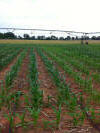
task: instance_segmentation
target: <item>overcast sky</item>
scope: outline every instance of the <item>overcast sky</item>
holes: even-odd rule
[[[83,31],[87,32],[96,31],[100,31],[100,0],[0,0],[0,27],[12,27],[31,28],[37,28],[56,29],[68,30]]]

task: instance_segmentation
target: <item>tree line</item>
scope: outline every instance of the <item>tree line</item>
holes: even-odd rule
[[[69,36],[65,37],[57,37],[53,35],[49,36],[50,37],[42,36],[31,36],[28,34],[24,34],[23,37],[18,35],[19,36],[16,35],[12,32],[7,32],[5,33],[0,33],[0,39],[17,39],[24,40],[22,39],[27,40],[100,40],[100,36],[94,36],[90,37],[86,36],[88,37],[83,37],[83,36],[79,38],[77,37],[73,37]]]

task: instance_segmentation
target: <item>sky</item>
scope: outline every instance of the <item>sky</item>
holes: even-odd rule
[[[72,30],[76,31],[89,32],[100,31],[100,0],[0,0],[0,27],[8,27],[13,28],[11,27],[30,28],[43,28],[48,29],[67,30]]]

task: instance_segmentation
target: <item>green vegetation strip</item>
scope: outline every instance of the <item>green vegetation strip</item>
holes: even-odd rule
[[[22,48],[6,48],[8,49],[4,49],[0,54],[0,72],[5,66],[6,68],[6,64],[7,66],[19,53],[21,49]]]
[[[10,71],[8,72],[7,73],[5,77],[5,82],[6,88],[10,87],[12,85],[13,81],[17,75],[17,74],[19,70],[23,60],[26,54],[27,50],[24,50],[18,58],[18,59],[14,65],[12,66]]]

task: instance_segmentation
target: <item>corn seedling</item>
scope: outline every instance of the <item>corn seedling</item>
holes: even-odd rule
[[[9,123],[9,133],[14,133],[15,129],[14,117],[13,116],[10,112],[9,114],[7,114],[4,116],[8,119]]]
[[[33,108],[28,108],[29,112],[30,112],[31,116],[33,119],[33,126],[36,127],[37,125],[38,120],[40,112],[40,109],[36,110]]]
[[[59,126],[61,118],[61,103],[57,109],[53,106],[52,107],[52,108],[56,115],[56,127],[59,128]]]
[[[21,121],[20,125],[23,127],[26,127],[25,122],[26,124],[25,120],[26,112],[25,110],[20,116],[20,114],[16,114],[19,118]]]

